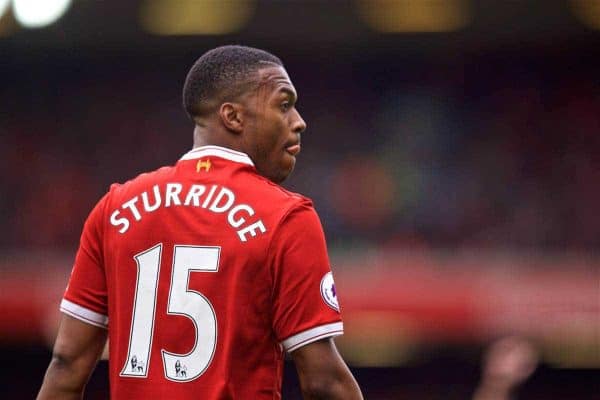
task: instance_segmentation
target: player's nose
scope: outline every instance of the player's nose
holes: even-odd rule
[[[298,133],[298,134],[303,132],[306,130],[307,126],[306,122],[303,119],[300,114],[297,110],[295,110],[295,114],[296,114],[293,122],[292,127],[293,132]]]

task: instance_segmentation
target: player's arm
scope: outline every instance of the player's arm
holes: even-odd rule
[[[39,400],[58,399],[62,400],[81,399],[86,384],[99,359],[107,339],[107,330],[103,328],[86,323],[63,313],[53,352],[52,359],[45,375],[43,383],[37,398]]]
[[[289,211],[278,227],[271,248],[273,271],[273,329],[285,350],[290,353],[295,363],[304,399],[352,400],[363,399],[357,383],[335,347],[332,337],[344,333],[335,286],[332,275],[323,231],[318,217],[311,203],[302,202]]]
[[[332,338],[328,338],[304,345],[291,353],[296,367],[303,396],[305,400],[320,399],[335,400],[339,399],[350,400],[356,400],[363,399],[359,386],[337,350]]]

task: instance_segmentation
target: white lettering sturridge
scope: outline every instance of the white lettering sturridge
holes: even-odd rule
[[[192,184],[186,191],[181,183],[166,183],[163,188],[155,184],[150,191],[142,193],[124,202],[119,209],[114,210],[110,217],[110,224],[118,228],[119,233],[124,234],[130,229],[131,223],[142,220],[145,214],[154,212],[161,207],[165,208],[182,206],[197,207],[208,210],[214,213],[227,213],[227,221],[230,226],[235,229],[240,241],[244,242],[253,237],[266,232],[266,228],[261,219],[254,218],[255,212],[251,206],[246,204],[236,204],[236,197],[233,191],[218,185],[207,186],[199,184]]]

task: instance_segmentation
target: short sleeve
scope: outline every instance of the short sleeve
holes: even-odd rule
[[[324,234],[318,216],[308,201],[296,207],[283,218],[275,232],[270,251],[273,271],[273,329],[277,338],[287,352],[291,352],[302,346],[323,338],[340,335],[344,332],[333,278],[330,268]]]
[[[61,311],[84,322],[101,327],[108,327],[107,287],[104,268],[102,247],[103,235],[103,214],[108,195],[105,195],[93,209],[85,223],[68,285],[60,306]]]

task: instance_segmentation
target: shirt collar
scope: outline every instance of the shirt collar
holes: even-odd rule
[[[214,156],[226,159],[232,161],[249,165],[254,166],[252,161],[247,154],[227,148],[222,147],[218,146],[210,145],[208,146],[203,146],[194,148],[187,153],[182,156],[180,160],[188,160],[202,158],[208,156]]]

